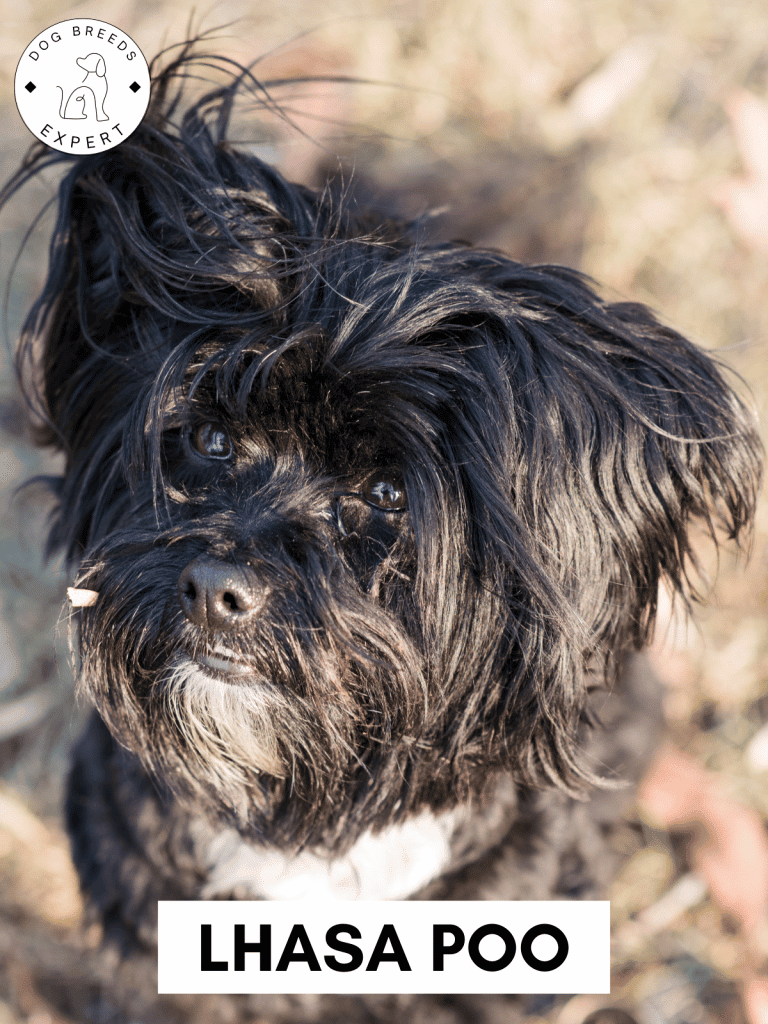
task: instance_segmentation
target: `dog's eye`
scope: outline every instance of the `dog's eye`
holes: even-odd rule
[[[191,437],[192,445],[198,453],[208,458],[224,460],[230,458],[232,447],[228,433],[221,424],[214,422],[205,422],[198,425],[192,430]]]
[[[407,507],[406,494],[403,482],[397,475],[378,472],[371,475],[363,485],[360,493],[366,502],[376,508],[386,511],[402,511]]]

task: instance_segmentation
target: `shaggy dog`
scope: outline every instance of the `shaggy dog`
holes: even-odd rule
[[[155,947],[158,900],[318,895],[381,899],[562,899],[600,896],[613,869],[612,832],[653,749],[660,715],[660,693],[640,653],[652,630],[660,583],[690,599],[691,523],[743,539],[753,513],[761,456],[753,422],[713,359],[637,304],[604,302],[580,273],[557,266],[523,266],[499,252],[425,241],[420,227],[358,208],[351,193],[303,188],[226,140],[232,102],[253,83],[247,72],[185,109],[178,81],[190,71],[188,51],[155,76],[150,110],[134,135],[109,152],[74,159],[35,146],[8,191],[51,164],[65,162],[47,279],[25,325],[20,368],[38,379],[47,442],[65,453],[49,550],[64,550],[76,575],[80,689],[97,708],[74,752],[66,809],[75,862],[107,935],[131,958]],[[238,1011],[284,1020],[511,1020],[512,1005],[500,997],[241,999]]]

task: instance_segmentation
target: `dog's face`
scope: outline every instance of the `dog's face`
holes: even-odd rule
[[[173,68],[157,86],[147,123],[117,149],[76,163],[64,178],[48,283],[26,326],[30,352],[39,366],[51,437],[68,455],[52,539],[78,567],[77,586],[99,592],[95,605],[80,612],[81,682],[120,741],[203,812],[227,814],[272,842],[342,845],[368,826],[467,799],[503,770],[523,781],[577,788],[600,773],[581,753],[589,690],[608,679],[628,649],[646,641],[661,578],[684,592],[690,520],[717,518],[737,538],[753,511],[760,451],[749,417],[710,359],[639,306],[602,303],[575,271],[519,266],[501,254],[420,242],[415,230],[356,213],[353,203],[288,184],[272,169],[214,137],[194,109],[178,132],[170,130],[161,111]],[[226,110],[231,89],[215,100]]]

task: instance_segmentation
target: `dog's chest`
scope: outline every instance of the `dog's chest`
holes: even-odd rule
[[[372,900],[403,899],[414,893],[446,870],[452,858],[450,841],[456,826],[457,812],[451,812],[440,815],[424,814],[375,835],[367,833],[342,857],[331,859],[306,851],[293,856],[255,846],[245,841],[232,829],[218,835],[208,844],[207,855],[210,872],[202,896],[209,899],[235,890],[246,891],[251,897],[275,900],[305,899]]]

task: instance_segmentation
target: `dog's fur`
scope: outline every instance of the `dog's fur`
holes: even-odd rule
[[[99,710],[74,752],[67,811],[76,864],[108,935],[129,952],[153,948],[157,899],[294,896],[322,884],[335,896],[533,899],[596,896],[611,874],[611,830],[650,756],[658,727],[660,696],[641,655],[653,626],[660,583],[689,598],[692,521],[743,539],[753,513],[761,459],[754,424],[713,360],[638,304],[609,304],[573,269],[519,265],[499,252],[425,242],[418,227],[359,210],[346,190],[309,191],[225,140],[232,101],[250,82],[246,73],[182,113],[175,82],[188,68],[187,52],[156,77],[148,116],[133,136],[108,153],[71,160],[62,182],[48,278],[24,328],[22,376],[38,375],[46,423],[44,440],[66,453],[49,548],[65,550],[81,586],[100,595],[79,617],[80,686]],[[403,1005],[377,999],[262,1003],[278,1018],[419,1020],[418,998]],[[434,1019],[480,1019],[484,1004],[433,1000]],[[59,157],[37,146],[9,191]]]

